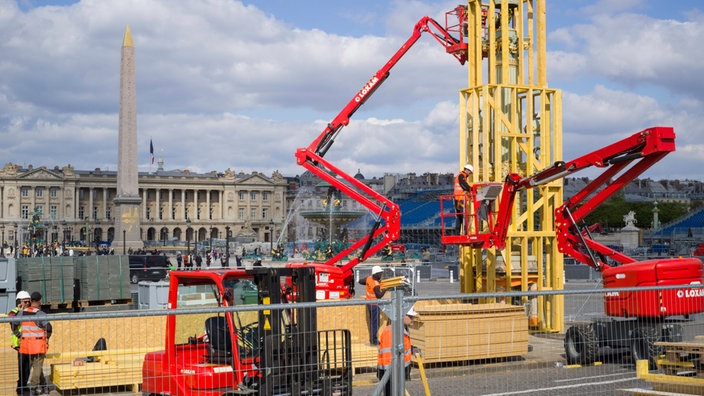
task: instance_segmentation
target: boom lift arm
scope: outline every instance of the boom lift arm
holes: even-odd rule
[[[528,177],[523,177],[514,173],[507,176],[503,186],[496,213],[491,214],[493,227],[485,234],[467,234],[459,236],[442,236],[445,243],[471,244],[485,248],[494,247],[502,250],[505,246],[507,233],[516,194],[520,191],[546,184],[591,167],[605,168],[604,172],[585,187],[555,210],[558,250],[600,271],[608,266],[602,257],[610,257],[621,264],[632,263],[636,260],[591,239],[591,232],[588,227],[579,225],[589,213],[669,153],[675,150],[675,133],[671,127],[652,127],[607,146],[567,162],[557,162],[553,166]]]
[[[382,68],[378,70],[308,147],[298,149],[295,155],[299,164],[364,206],[371,212],[377,214],[377,220],[369,234],[325,262],[325,264],[333,265],[356,250],[361,248],[361,253],[340,268],[346,277],[351,277],[351,270],[355,265],[371,256],[389,243],[398,239],[400,231],[400,213],[399,206],[387,198],[330,163],[323,158],[344,126],[348,125],[350,117],[362,106],[389,76],[391,70],[417,41],[424,32],[429,32],[442,46],[462,64],[465,64],[467,44],[463,42],[463,28],[466,21],[466,7],[459,6],[446,14],[447,30],[430,17],[425,16],[417,22],[412,34]],[[459,22],[451,26],[447,22],[450,17],[456,17]],[[455,38],[450,32],[457,32],[460,38]],[[375,243],[378,237],[382,237]]]

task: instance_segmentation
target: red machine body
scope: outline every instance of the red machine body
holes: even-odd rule
[[[465,218],[463,232],[459,235],[452,235],[445,232],[445,223],[455,216],[454,210],[445,210],[453,200],[452,196],[441,196],[441,213],[443,228],[442,243],[469,245],[479,248],[504,248],[513,205],[518,192],[554,181],[590,167],[605,168],[604,172],[555,210],[555,219],[558,247],[560,251],[601,272],[604,289],[668,285],[697,285],[702,283],[704,276],[701,260],[694,258],[653,259],[639,262],[627,255],[593,240],[591,234],[593,227],[583,224],[586,216],[593,210],[669,153],[675,150],[675,133],[671,127],[652,127],[607,146],[568,162],[560,162],[527,178],[513,173],[508,175],[500,193],[491,194],[488,200],[478,192],[497,187],[496,183],[478,183],[472,186],[472,190],[466,199],[468,210],[462,214]],[[661,318],[666,316],[687,315],[704,312],[704,293],[699,289],[684,288],[648,293],[628,293],[607,293],[605,297],[605,310],[607,315],[618,317]],[[487,218],[483,225],[478,212],[484,204]]]
[[[147,353],[142,368],[142,394],[147,395],[195,396],[250,395],[271,396],[289,394],[352,394],[351,338],[348,330],[317,330],[317,313],[315,308],[301,308],[299,303],[315,302],[314,268],[277,268],[255,267],[249,270],[237,269],[218,269],[198,271],[171,271],[169,283],[168,310],[190,309],[189,313],[166,315],[165,350]],[[261,305],[287,304],[285,309],[255,309]],[[232,306],[241,307],[250,306],[253,310],[239,311],[217,309]]]
[[[364,104],[389,76],[391,70],[417,41],[424,32],[428,32],[453,56],[463,65],[466,60],[467,45],[464,41],[463,28],[467,20],[466,6],[459,6],[446,14],[445,28],[430,17],[423,17],[416,24],[412,34],[382,68],[377,71],[308,147],[298,149],[295,154],[297,163],[327,182],[333,187],[358,202],[372,213],[377,214],[377,219],[372,229],[366,237],[361,238],[323,263],[310,264],[306,263],[288,264],[289,268],[312,265],[316,268],[319,298],[347,298],[352,296],[354,291],[353,267],[376,253],[384,247],[399,238],[400,230],[400,211],[398,205],[323,158],[344,126],[348,125],[351,116]],[[356,252],[359,252],[342,266],[336,265]]]

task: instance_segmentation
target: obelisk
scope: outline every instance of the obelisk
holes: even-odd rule
[[[136,119],[136,87],[134,45],[129,26],[127,26],[124,35],[121,53],[119,126],[118,139],[117,194],[113,201],[115,205],[115,232],[112,247],[118,254],[131,249],[140,249],[144,246],[140,236],[140,210],[141,200],[138,187],[137,124]]]

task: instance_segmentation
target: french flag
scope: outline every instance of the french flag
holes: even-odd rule
[[[150,148],[151,160],[151,164],[154,164],[154,150],[152,141],[150,138]]]

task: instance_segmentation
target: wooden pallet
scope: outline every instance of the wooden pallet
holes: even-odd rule
[[[656,345],[665,349],[665,358],[658,361],[658,367],[664,371],[666,375],[684,375],[704,378],[704,342],[698,340],[694,342],[657,342]]]
[[[69,362],[55,363],[51,364],[51,382],[60,390],[73,390],[95,388],[105,388],[125,386],[137,393],[142,382],[142,366],[146,350],[110,350],[106,351],[75,352],[64,354],[56,354],[48,357],[61,360],[73,359]],[[92,356],[94,361],[86,361],[85,356]]]

